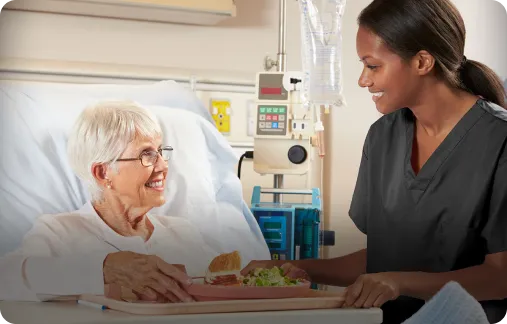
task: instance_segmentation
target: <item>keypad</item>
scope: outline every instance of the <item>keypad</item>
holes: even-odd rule
[[[279,106],[260,106],[258,109],[258,121],[257,134],[264,135],[285,135],[286,133],[287,107]]]

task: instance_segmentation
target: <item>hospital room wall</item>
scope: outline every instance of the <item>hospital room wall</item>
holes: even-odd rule
[[[236,0],[239,17],[214,27],[189,26],[35,13],[27,13],[4,11],[0,14],[0,61],[10,58],[20,59],[30,63],[47,60],[63,67],[69,66],[68,61],[79,62],[90,70],[107,72],[106,67],[117,65],[130,66],[133,75],[143,76],[147,66],[156,67],[158,71],[167,71],[168,78],[174,70],[180,75],[214,75],[218,78],[254,82],[255,73],[262,70],[262,58],[268,53],[274,58],[277,50],[278,28],[278,0]],[[357,82],[362,66],[358,60],[355,47],[356,16],[371,0],[348,0],[343,25],[343,68],[344,90],[347,106],[333,111],[326,119],[327,154],[324,167],[325,179],[323,187],[324,195],[326,228],[336,230],[337,246],[328,249],[326,256],[344,255],[365,246],[365,238],[355,227],[347,215],[359,165],[364,137],[369,127],[379,116],[367,91],[358,87]],[[464,17],[468,31],[466,54],[469,58],[485,62],[497,71],[503,78],[507,77],[507,44],[502,36],[494,36],[492,30],[505,31],[507,27],[505,11],[500,4],[491,0],[454,0]],[[232,142],[252,143],[252,138],[246,136],[247,118],[246,101],[253,98],[253,93],[223,93],[218,92],[198,92],[199,97],[208,105],[210,97],[231,97],[233,105],[233,126],[236,132],[228,139]],[[296,0],[287,2],[287,38],[288,70],[298,70],[301,65],[298,9]],[[245,199],[249,203],[252,185],[272,186],[272,177],[256,175],[252,170],[251,161],[243,163],[242,179]],[[287,186],[313,186],[303,177],[293,179],[286,177],[285,182]],[[312,174],[313,182],[317,180],[319,173],[317,168]]]

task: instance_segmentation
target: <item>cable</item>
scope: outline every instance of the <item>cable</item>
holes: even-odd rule
[[[247,151],[240,157],[238,167],[238,177],[240,180],[241,176],[241,169],[242,163],[244,158],[251,159],[253,159],[254,155],[254,151]]]

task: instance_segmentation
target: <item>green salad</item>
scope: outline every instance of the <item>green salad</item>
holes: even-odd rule
[[[253,270],[247,275],[244,277],[242,282],[246,286],[292,286],[297,285],[300,281],[297,279],[292,279],[287,277],[283,275],[283,269],[278,267],[274,267],[271,269],[257,268]]]

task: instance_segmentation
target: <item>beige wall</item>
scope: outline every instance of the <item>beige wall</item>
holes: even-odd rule
[[[238,16],[215,27],[191,26],[109,19],[6,11],[1,13],[0,26],[0,36],[1,42],[0,57],[21,57],[43,59],[142,65],[148,65],[196,70],[205,69],[247,72],[252,74],[262,69],[262,60],[266,53],[277,54],[278,1],[270,0],[237,0]],[[298,29],[290,27],[287,43],[287,51],[292,53],[289,63],[289,68],[299,66],[299,56]],[[287,1],[289,5],[289,12],[294,13],[297,1]]]
[[[8,58],[41,59],[55,61],[75,61],[89,63],[123,64],[141,66],[145,65],[197,72],[211,70],[217,71],[217,76],[236,73],[254,81],[255,73],[262,70],[263,57],[268,53],[274,58],[277,52],[278,26],[278,0],[237,0],[238,17],[215,27],[201,27],[47,14],[4,11],[0,14],[0,61]],[[324,192],[325,204],[326,227],[337,231],[337,246],[330,249],[328,256],[335,256],[351,252],[364,246],[365,239],[355,228],[347,215],[360,159],[363,140],[370,124],[379,117],[366,90],[357,87],[357,79],[362,68],[355,51],[356,18],[360,10],[368,4],[370,0],[348,0],[343,24],[344,88],[348,106],[332,112],[327,123],[327,139],[328,155],[326,159]],[[471,59],[476,59],[487,63],[505,78],[507,74],[507,43],[503,34],[494,35],[493,31],[507,31],[507,15],[500,4],[491,0],[455,0],[466,21],[468,32],[466,55]],[[288,0],[288,33],[287,38],[288,70],[300,69],[299,15],[296,0]],[[251,164],[247,161],[244,165],[244,180],[245,200],[250,201],[251,186],[257,184],[270,187],[273,178],[256,176],[251,170]],[[251,95],[234,96],[238,109],[235,118],[246,126],[245,113],[246,101]],[[306,177],[285,181],[290,185],[307,185]],[[251,141],[242,134],[238,135],[244,141]],[[202,99],[208,101],[209,93]]]

